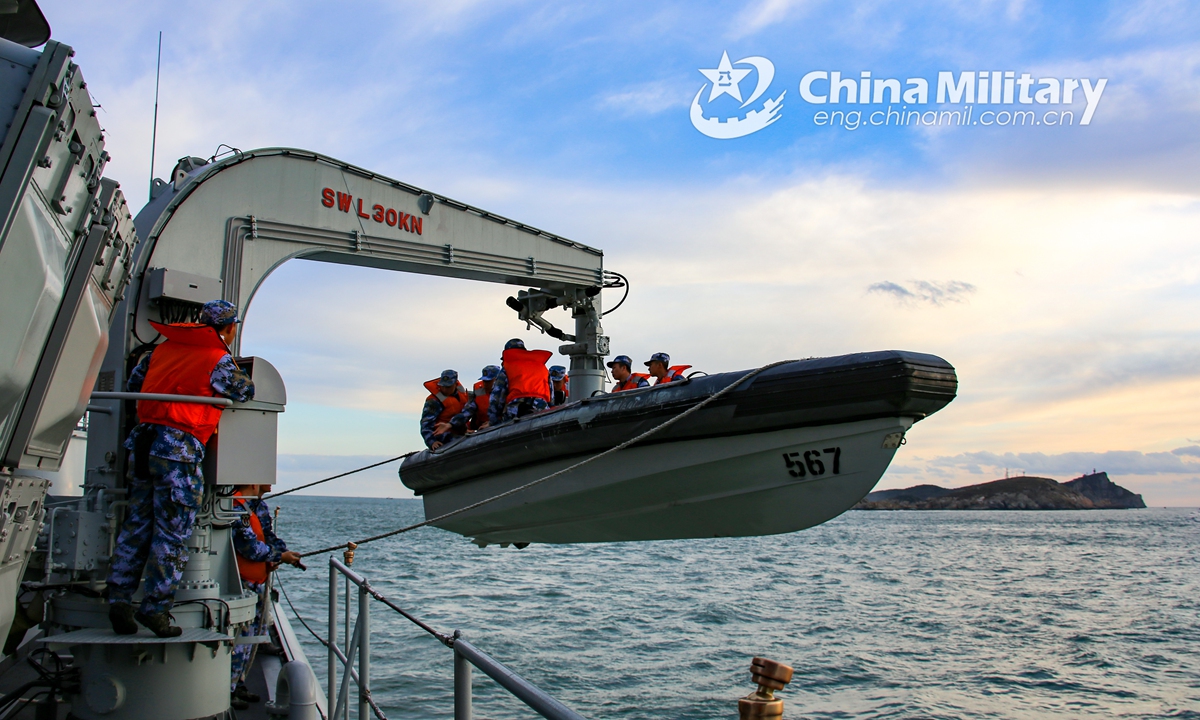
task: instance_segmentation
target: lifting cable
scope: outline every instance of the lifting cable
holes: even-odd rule
[[[418,451],[413,451],[408,453],[349,471],[280,492],[265,495],[263,499],[271,499],[285,495],[304,489],[350,475],[383,465],[415,455]]]
[[[747,373],[729,385],[697,404],[677,415],[629,440],[570,466],[525,484],[469,505],[421,522],[350,543],[344,543],[300,554],[302,558],[348,548],[352,544],[356,546],[397,535],[431,525],[478,508],[482,506],[529,489],[544,482],[572,471],[601,458],[619,451],[639,442],[687,417],[727,394],[746,381],[774,367],[792,362],[794,360],[782,360],[765,365]]]

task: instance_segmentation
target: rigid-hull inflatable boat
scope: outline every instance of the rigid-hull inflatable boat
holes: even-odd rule
[[[473,538],[476,543],[563,543],[760,535],[789,532],[817,525],[849,509],[876,485],[912,424],[942,408],[955,397],[957,381],[953,366],[935,356],[897,350],[789,362],[766,370],[691,415],[636,444],[533,487],[435,523],[439,527]],[[746,371],[690,378],[665,385],[588,398],[463,437],[435,451],[424,451],[406,459],[399,470],[403,483],[424,499],[426,518],[434,518],[511,490],[594,456],[671,419],[739,380]]]

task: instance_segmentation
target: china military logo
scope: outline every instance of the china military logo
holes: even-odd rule
[[[759,108],[750,110],[743,115],[741,111],[751,106],[769,89],[775,72],[773,63],[765,57],[750,56],[731,63],[727,52],[723,52],[718,68],[698,70],[707,80],[696,94],[690,106],[690,116],[693,126],[706,136],[718,139],[731,139],[745,136],[758,131],[779,120],[786,89],[773,99],[767,98]],[[757,74],[754,90],[747,99],[743,100],[741,84],[752,72]],[[707,89],[707,99],[701,103]]]

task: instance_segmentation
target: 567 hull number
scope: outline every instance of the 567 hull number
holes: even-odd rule
[[[833,474],[840,474],[840,463],[841,447],[829,447],[822,450],[809,450],[801,452],[784,453],[783,457],[787,470],[792,477],[799,478],[809,476],[820,476],[829,471]]]

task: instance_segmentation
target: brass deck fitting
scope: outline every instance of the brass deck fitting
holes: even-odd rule
[[[784,704],[783,700],[774,697],[774,691],[783,689],[792,679],[793,668],[774,661],[759,657],[752,659],[751,669],[752,679],[758,686],[758,690],[739,700],[738,707],[740,720],[782,720]]]
[[[355,542],[348,542],[346,545],[346,550],[343,551],[344,563],[347,567],[352,566],[354,559],[355,551],[358,546]]]

